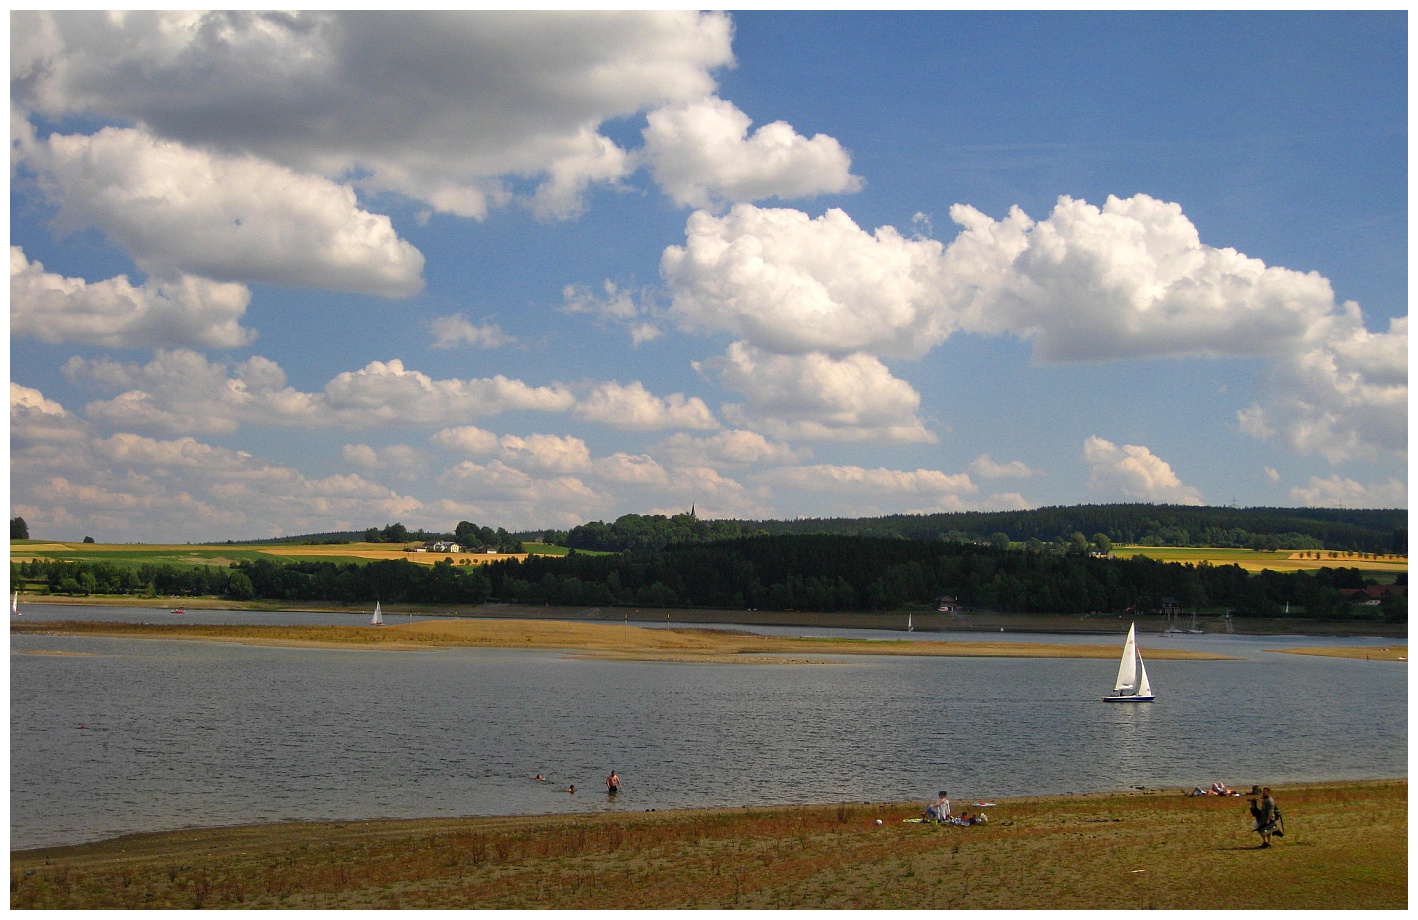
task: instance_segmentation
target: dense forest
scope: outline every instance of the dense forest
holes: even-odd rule
[[[41,560],[12,564],[11,583],[43,583],[50,592],[75,594],[220,595],[240,599],[307,600],[474,605],[491,601],[530,604],[835,611],[900,609],[909,606],[935,606],[939,598],[950,595],[968,608],[1016,612],[1085,613],[1155,612],[1170,597],[1189,610],[1233,610],[1237,616],[1377,617],[1407,619],[1404,593],[1392,592],[1379,607],[1353,607],[1343,591],[1366,585],[1357,568],[1326,568],[1313,573],[1247,573],[1238,566],[1182,565],[1143,558],[1105,558],[1083,549],[1060,553],[948,541],[818,535],[763,535],[610,555],[533,556],[481,565],[455,565],[450,558],[430,566],[399,560],[364,563],[243,561],[226,568],[159,566]]]
[[[1066,544],[1081,532],[1091,539],[1101,534],[1111,543],[1157,546],[1193,546],[1345,551],[1406,554],[1407,511],[1273,508],[1211,508],[1138,504],[1054,507],[1012,512],[978,512],[849,519],[801,519],[793,521],[701,521],[691,513],[671,516],[626,515],[609,524],[598,521],[580,525],[565,533],[548,531],[542,539],[575,549],[611,551],[640,551],[754,535],[821,534],[1027,545]]]
[[[1091,539],[1100,534],[1115,544],[1341,551],[1407,554],[1407,511],[1402,509],[1244,508],[1133,504],[1046,507],[1025,511],[948,513],[847,519],[747,520],[702,520],[692,513],[668,516],[627,514],[610,523],[591,521],[565,531],[495,531],[462,521],[452,533],[438,534],[407,530],[400,524],[354,532],[316,534],[255,542],[421,541],[448,539],[469,544],[469,531],[479,532],[481,543],[510,549],[520,540],[538,540],[579,550],[633,552],[767,534],[823,534],[969,542],[1062,546],[1080,533]]]

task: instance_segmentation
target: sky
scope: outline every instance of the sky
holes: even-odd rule
[[[615,13],[11,13],[10,507],[38,538],[191,543],[403,525],[448,533],[461,520],[520,531],[692,509],[702,518],[848,517],[1118,502],[1260,506],[1407,507],[1407,13],[815,13],[646,11]]]

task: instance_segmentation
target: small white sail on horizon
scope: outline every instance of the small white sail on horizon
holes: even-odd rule
[[[907,631],[914,631],[913,622],[913,613],[908,613],[908,618]]]
[[[1107,701],[1142,702],[1152,702],[1154,698],[1140,652],[1136,645],[1135,624],[1131,624],[1124,647],[1113,692],[1103,699]]]
[[[384,623],[379,602],[377,601],[370,623],[373,626],[382,626]]]
[[[12,613],[16,615],[22,615],[20,612],[18,602],[19,592],[15,590],[12,600]]]

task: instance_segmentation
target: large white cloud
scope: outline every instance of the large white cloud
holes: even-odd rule
[[[966,229],[950,246],[950,273],[971,295],[959,305],[961,327],[974,332],[1017,335],[1033,341],[1035,359],[1043,361],[1087,361],[1186,356],[1252,356],[1282,353],[1323,339],[1340,312],[1329,282],[1318,274],[1267,266],[1232,249],[1206,246],[1179,206],[1140,194],[1124,200],[1110,195],[1102,208],[1063,196],[1047,219],[1033,224],[1017,210],[998,222],[967,206],[956,205],[950,215]]]
[[[161,279],[187,274],[226,280],[256,281],[394,296],[413,294],[422,288],[423,254],[397,236],[388,217],[360,209],[353,189],[321,177],[300,173],[245,154],[215,155],[130,128],[105,128],[92,135],[52,135],[31,145],[24,157],[50,198],[58,204],[55,227],[64,233],[94,226],[126,250],[142,270]]]
[[[1109,197],[1102,207],[1063,196],[1047,218],[1036,222],[1017,208],[998,221],[962,204],[950,212],[963,231],[947,245],[904,236],[889,226],[868,233],[837,209],[815,219],[797,210],[737,205],[725,216],[696,211],[687,221],[685,244],[665,249],[660,268],[672,302],[664,317],[687,331],[732,336],[728,357],[703,364],[721,371],[724,384],[748,395],[758,421],[724,410],[726,419],[787,437],[826,436],[881,427],[843,421],[843,400],[823,395],[824,369],[857,371],[864,402],[873,391],[902,418],[915,392],[887,373],[879,358],[919,358],[957,332],[1011,336],[1031,343],[1036,362],[1196,358],[1259,358],[1271,368],[1261,403],[1240,412],[1241,429],[1264,438],[1279,433],[1292,450],[1321,452],[1333,462],[1385,452],[1403,454],[1406,442],[1406,316],[1385,333],[1368,332],[1357,304],[1338,302],[1328,281],[1318,274],[1271,266],[1231,249],[1208,246],[1178,205],[1140,194],[1128,199]],[[915,422],[900,431],[920,440],[924,428]]]
[[[685,245],[666,248],[660,270],[672,293],[669,317],[689,332],[725,332],[757,348],[783,355],[816,352],[840,356],[862,351],[881,356],[919,357],[944,340],[955,327],[946,294],[942,245],[936,241],[907,239],[888,226],[867,234],[838,208],[815,219],[793,209],[765,209],[743,204],[721,217],[698,210],[687,221]]]
[[[50,343],[72,342],[116,348],[193,346],[231,349],[248,344],[256,337],[254,331],[239,326],[250,300],[250,291],[242,284],[216,282],[185,274],[165,283],[151,280],[135,287],[124,275],[91,283],[45,271],[42,263],[29,261],[19,246],[11,246],[10,328],[12,336]]]
[[[712,98],[662,108],[647,115],[644,154],[659,185],[679,204],[706,208],[720,201],[741,202],[776,197],[784,199],[858,190],[862,181],[850,173],[850,157],[835,139],[821,134],[808,139],[797,134],[789,124],[778,120],[749,133],[751,120],[731,103],[717,98]]]
[[[1143,446],[1133,445],[1119,446],[1100,437],[1090,436],[1085,442],[1082,456],[1090,471],[1089,487],[1107,500],[1135,501],[1189,505],[1204,504],[1200,491],[1182,482],[1168,463]]]
[[[712,96],[714,70],[732,63],[730,20],[725,14],[684,11],[542,12],[68,13],[16,13],[12,28],[12,96],[21,106],[48,116],[97,115],[144,125],[156,135],[193,147],[254,155],[296,170],[337,179],[355,175],[369,188],[396,191],[443,211],[478,218],[515,195],[518,182],[536,183],[528,202],[548,216],[575,213],[580,193],[589,183],[615,181],[633,168],[624,152],[598,130],[604,122]]]
[[[724,415],[736,424],[788,440],[919,442],[933,442],[936,438],[916,415],[921,397],[913,387],[896,377],[875,357],[858,353],[840,359],[821,353],[787,356],[773,354],[736,342],[719,358],[694,365],[702,371],[717,371],[725,387],[747,396],[747,407],[725,406]]]

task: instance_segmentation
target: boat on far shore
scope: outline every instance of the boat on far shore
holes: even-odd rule
[[[181,615],[186,614],[186,610],[183,608],[174,608],[170,610],[171,614],[177,615]]]

